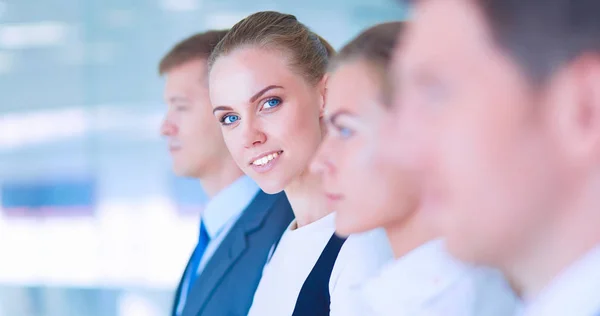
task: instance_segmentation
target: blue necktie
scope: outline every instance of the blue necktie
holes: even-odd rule
[[[184,300],[190,293],[190,292],[198,275],[197,272],[202,258],[205,251],[210,240],[208,233],[203,221],[201,221],[200,226],[200,230],[198,243],[192,255],[190,262],[189,268],[187,272],[187,277],[188,281],[187,283],[187,287]]]

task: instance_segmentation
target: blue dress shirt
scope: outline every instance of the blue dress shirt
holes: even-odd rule
[[[222,190],[209,201],[202,214],[201,219],[201,223],[206,229],[207,236],[209,241],[204,250],[194,276],[190,280],[193,280],[201,274],[208,261],[216,251],[227,234],[240,217],[259,191],[257,184],[247,176],[243,176]],[[185,305],[188,291],[192,287],[187,279],[183,285],[179,301],[177,304],[177,314],[181,314]],[[198,250],[198,246],[192,257],[192,259]],[[204,239],[199,237],[199,243]],[[202,237],[203,231],[199,235]]]

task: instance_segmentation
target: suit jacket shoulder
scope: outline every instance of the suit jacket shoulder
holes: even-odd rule
[[[187,300],[183,315],[187,316],[208,315],[212,316],[227,315],[247,315],[250,307],[271,247],[281,236],[293,218],[293,214],[287,198],[283,192],[273,195],[269,195],[261,191],[257,195],[234,225],[221,244],[209,261],[193,287]]]

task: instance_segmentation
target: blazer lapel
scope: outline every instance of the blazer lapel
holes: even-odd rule
[[[188,263],[187,263],[184,271],[181,278],[176,290],[171,313],[172,316],[177,316],[177,307],[178,307],[181,294],[181,291],[185,277],[190,265],[191,261],[191,255],[189,260],[188,258]]]
[[[206,267],[198,278],[191,290],[183,315],[197,315],[201,312],[224,277],[247,248],[246,236],[253,232],[261,226],[266,216],[276,201],[282,195],[269,195],[260,191],[229,232],[217,250],[207,263]]]

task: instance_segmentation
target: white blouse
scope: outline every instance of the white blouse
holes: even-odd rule
[[[600,245],[598,245],[554,278],[546,288],[542,290],[536,298],[527,302],[522,314],[528,316],[596,316],[600,315],[600,272]]]
[[[441,240],[435,240],[423,245],[395,261],[381,271],[380,275],[366,283],[362,292],[369,308],[365,315],[392,316],[504,316],[514,315],[520,303],[503,276],[497,271],[485,268],[474,267],[461,263],[448,255]]]
[[[276,250],[263,270],[263,275],[254,297],[253,303],[248,315],[253,316],[281,316],[292,315],[297,299],[304,282],[310,273],[335,230],[335,215],[331,214],[306,226],[298,228],[294,220],[282,237]],[[361,301],[355,299],[357,290],[368,279],[374,277],[381,268],[392,259],[392,252],[383,230],[375,230],[366,233],[353,235],[346,240],[339,253],[333,268],[329,285],[331,301],[330,308],[330,315],[350,316],[355,315],[364,315],[364,306],[360,306]]]

